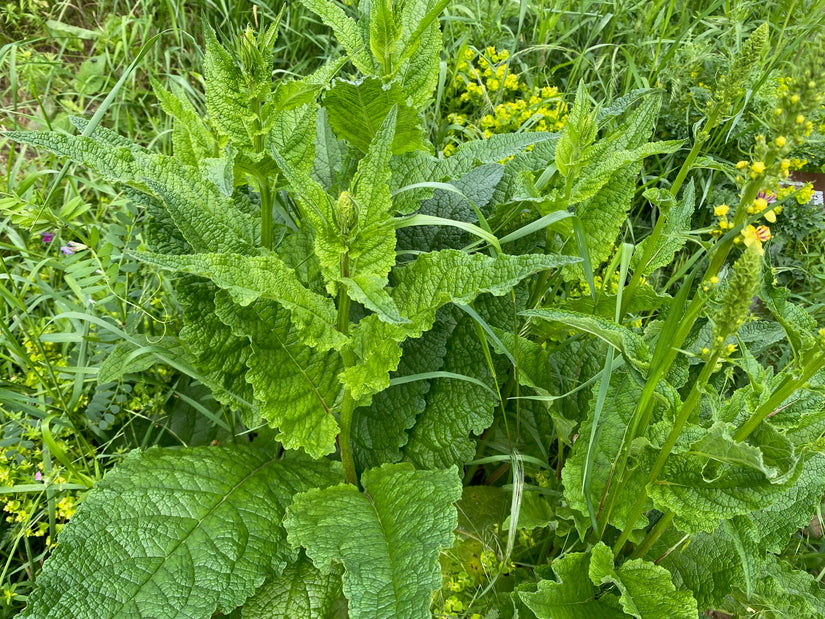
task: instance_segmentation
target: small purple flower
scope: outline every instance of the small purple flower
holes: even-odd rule
[[[39,471],[37,471],[35,475],[35,480],[37,481],[41,481],[42,479],[42,473]]]
[[[47,244],[52,242],[56,234],[52,232],[49,232],[41,234],[41,240],[45,243]]]
[[[88,249],[86,245],[72,241],[69,241],[66,245],[61,247],[60,250],[66,255],[73,255],[77,251]]]
[[[776,195],[771,192],[759,191],[756,199],[764,199],[769,204],[776,202]]]

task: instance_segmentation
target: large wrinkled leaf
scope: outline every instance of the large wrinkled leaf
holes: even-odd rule
[[[133,452],[98,484],[61,534],[58,545],[39,576],[39,587],[32,595],[23,617],[51,618],[104,619],[110,617],[151,617],[159,619],[186,616],[210,617],[217,609],[229,611],[244,602],[268,576],[279,572],[297,554],[287,548],[285,530],[278,524],[296,492],[337,482],[341,475],[341,466],[331,462],[316,462],[293,454],[282,460],[251,447],[234,446]]]
[[[242,619],[330,619],[342,598],[341,569],[333,567],[325,574],[321,573],[302,552],[297,562],[291,564],[277,577],[269,579],[243,606],[241,614]]]
[[[323,22],[332,29],[336,39],[343,46],[356,68],[363,73],[371,74],[373,66],[372,59],[367,51],[367,45],[360,33],[355,21],[348,17],[340,7],[328,0],[301,0],[303,5],[320,17]]]
[[[339,428],[332,411],[341,389],[336,377],[342,366],[340,356],[334,351],[321,352],[304,345],[290,322],[289,315],[273,302],[259,301],[245,308],[235,305],[223,291],[216,299],[218,314],[223,321],[230,325],[237,336],[248,337],[251,344],[250,353],[246,360],[248,367],[246,379],[252,386],[259,405],[259,413],[271,426],[280,430],[279,439],[288,449],[304,448],[311,456],[318,457],[333,452]]]
[[[627,372],[615,372],[611,375],[601,416],[600,430],[596,435],[596,444],[592,450],[592,472],[589,491],[591,505],[600,506],[608,485],[616,481],[611,479],[614,462],[618,455],[628,425],[631,419],[641,392],[641,386]],[[574,444],[571,456],[566,460],[562,473],[565,496],[571,507],[584,516],[589,524],[587,500],[583,490],[585,465],[587,457],[596,400],[593,398],[588,409],[587,418],[578,430],[580,437]],[[620,527],[624,526],[629,506],[626,502],[619,501],[611,516],[611,523]],[[636,526],[644,526],[646,521],[641,517]],[[596,394],[599,388],[599,383],[595,383],[592,392]]]
[[[356,82],[336,80],[324,99],[324,105],[327,111],[329,122],[338,137],[345,139],[353,146],[365,154],[383,122],[394,106],[398,107],[397,130],[393,141],[392,151],[397,154],[423,148],[421,122],[415,109],[407,105],[401,85],[395,82],[385,86],[378,78],[366,78]]]
[[[589,553],[570,553],[554,561],[552,566],[558,580],[540,580],[536,592],[519,592],[520,598],[539,619],[616,619],[627,618],[621,609],[617,596],[610,593],[600,595],[599,587],[595,586],[588,576],[590,557]]]
[[[791,444],[781,436],[763,429],[753,435],[752,444],[737,442],[731,437],[730,430],[719,423],[686,445],[678,446],[667,460],[658,481],[648,486],[648,495],[658,509],[674,511],[676,526],[690,533],[714,530],[720,521],[770,506],[777,500],[783,491],[794,483],[802,469],[800,460],[794,457]],[[643,457],[646,463],[656,456],[649,448]]]
[[[345,568],[343,589],[349,601],[349,612],[351,619],[373,619],[379,617],[392,617],[396,619],[428,619],[431,593],[442,585],[438,557],[441,549],[452,545],[457,516],[453,503],[461,498],[461,482],[455,469],[436,471],[416,471],[408,464],[389,464],[365,473],[363,477],[364,494],[352,485],[344,484],[327,489],[311,490],[297,496],[289,510],[285,522],[290,543],[304,546],[308,555],[322,572],[327,571],[331,560],[341,561]]]
[[[453,378],[438,378],[433,380],[427,396],[425,409],[419,416],[404,449],[405,458],[424,468],[440,468],[452,465],[462,465],[473,457],[475,450],[474,442],[470,438],[471,434],[478,435],[492,424],[494,407],[497,401],[492,392],[493,383],[480,341],[476,335],[472,318],[465,316],[460,318],[448,341],[443,371],[470,377],[489,385],[492,389],[485,389],[478,384]]]
[[[758,550],[752,539],[753,527],[738,518],[721,526],[711,533],[702,532],[689,536],[672,529],[665,534],[650,551],[648,557],[663,557],[658,563],[672,574],[674,585],[692,592],[700,608],[720,608],[725,598],[735,590],[746,591],[755,584],[765,553]]]
[[[417,380],[392,386],[374,396],[370,405],[357,408],[354,412],[352,437],[354,457],[360,471],[379,465],[383,462],[395,462],[401,459],[401,449],[408,440],[407,431],[413,426],[418,415],[422,413],[426,405],[426,396],[431,388],[430,380]],[[455,323],[446,319],[437,321],[433,329],[424,333],[421,337],[404,341],[402,357],[397,369],[390,378],[397,378],[441,370],[446,352],[446,341]]]
[[[694,619],[698,616],[697,603],[689,591],[676,591],[669,572],[664,568],[640,559],[627,561],[617,568],[613,565],[613,553],[605,544],[601,542],[593,548],[589,570],[590,578],[595,585],[614,584],[620,592],[620,604],[626,613],[638,619]]]
[[[324,350],[341,347],[347,338],[336,329],[336,309],[331,299],[310,291],[301,284],[294,271],[273,254],[252,257],[228,254],[200,254],[177,256],[167,256],[158,254],[138,253],[136,257],[143,261],[160,267],[189,273],[209,278],[219,287],[227,291],[236,303],[246,306],[261,298],[273,300],[289,310],[292,321],[305,344]]]
[[[564,310],[543,309],[521,311],[522,316],[541,318],[545,320],[560,322],[567,326],[593,335],[606,342],[621,352],[630,363],[641,369],[647,368],[650,358],[650,353],[646,344],[642,338],[629,329],[614,322],[597,317]]]

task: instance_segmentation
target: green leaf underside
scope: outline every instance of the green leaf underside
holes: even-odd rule
[[[324,100],[329,122],[338,138],[346,139],[352,146],[365,153],[384,120],[395,105],[398,109],[397,129],[392,144],[392,153],[398,154],[423,148],[421,123],[417,111],[405,103],[405,97],[400,84],[394,82],[386,86],[378,78],[365,78],[357,82],[336,80]],[[358,122],[353,122],[353,118],[357,118]]]
[[[343,590],[349,601],[349,611],[351,619],[374,619],[378,617],[392,617],[396,619],[428,619],[431,593],[441,586],[441,577],[438,556],[441,549],[452,545],[457,516],[453,503],[461,498],[461,482],[455,469],[435,471],[416,471],[408,464],[388,464],[365,473],[362,480],[366,492],[362,494],[354,485],[344,484],[325,489],[313,489],[297,496],[289,510],[285,522],[290,543],[303,546],[317,568],[327,570],[332,559],[344,564]]]
[[[431,381],[420,380],[392,386],[374,396],[370,406],[356,408],[353,418],[353,449],[356,463],[361,471],[385,462],[395,462],[401,459],[401,449],[408,440],[408,430],[413,426],[418,415],[422,413],[426,405],[426,394],[431,390]],[[436,321],[433,328],[418,338],[406,340],[403,345],[403,353],[397,370],[392,376],[405,376],[441,370],[444,361],[447,339],[454,325],[447,315]]]
[[[496,400],[489,391],[473,383],[446,378],[432,379],[430,389],[426,396],[426,405],[409,434],[409,439],[404,449],[405,458],[424,468],[440,468],[452,465],[462,465],[475,455],[475,446],[470,434],[478,434],[491,425]],[[472,319],[468,316],[461,316],[447,343],[443,370],[476,378],[493,387],[492,379]]]
[[[112,617],[152,617],[158,619],[186,616],[210,617],[217,609],[230,610],[243,603],[269,574],[279,573],[296,555],[286,547],[286,532],[278,525],[295,492],[334,483],[342,476],[340,466],[331,462],[315,462],[292,453],[282,461],[251,447],[233,446],[170,450],[152,449],[144,453],[133,452],[98,484],[61,534],[60,543],[46,564],[22,617],[97,619]]]

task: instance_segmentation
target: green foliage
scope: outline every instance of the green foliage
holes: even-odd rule
[[[512,47],[468,47],[466,7],[450,6],[442,45],[443,0],[383,0],[355,5],[306,0],[277,14],[259,5],[231,44],[203,23],[203,68],[190,68],[203,93],[180,77],[150,82],[164,117],[138,138],[97,125],[112,98],[94,116],[9,132],[9,170],[20,171],[29,145],[88,168],[85,180],[67,163],[55,181],[25,180],[0,201],[13,258],[4,244],[0,293],[8,305],[0,362],[11,378],[0,389],[4,521],[0,527],[14,579],[39,574],[34,592],[5,590],[6,604],[29,604],[22,616],[383,617],[690,618],[709,608],[744,616],[818,616],[824,607],[813,522],[823,493],[825,341],[817,322],[770,268],[759,218],[773,217],[757,196],[787,176],[790,147],[802,145],[815,103],[816,63],[782,82],[775,97],[804,120],[773,112],[756,138],[738,127],[771,96],[761,90],[768,26],[742,28],[752,33],[702,110],[688,140],[665,140],[661,115],[672,121],[670,93],[652,88],[693,26],[670,32],[671,14],[662,2],[631,17],[619,6],[589,7],[591,32],[573,29],[553,48],[517,48],[530,28],[545,41],[562,13],[547,11],[545,27],[530,3],[502,7],[492,19],[510,20]],[[566,45],[585,44],[581,59],[601,59],[616,27],[639,33],[662,30],[657,46],[621,45],[609,96],[599,94],[604,83],[578,60],[558,63],[554,81],[568,90],[550,114],[541,68]],[[111,80],[97,49],[71,79],[79,101],[94,96]],[[324,63],[288,62],[300,17],[324,49]],[[95,31],[53,22],[49,28],[79,41],[95,41]],[[749,161],[728,161],[719,141],[736,142]],[[97,230],[110,196],[116,194],[110,232]],[[71,237],[60,260],[46,234]],[[712,24],[718,3],[704,7],[695,22]],[[46,317],[32,318],[44,298],[54,300]],[[507,90],[524,93],[523,107],[506,100]],[[462,120],[442,113],[458,109],[480,117]],[[465,79],[466,102],[455,88],[457,74]],[[466,142],[441,148],[460,129]],[[709,204],[719,229],[705,226]],[[800,64],[815,53],[799,44]],[[720,195],[736,207],[710,205]]]

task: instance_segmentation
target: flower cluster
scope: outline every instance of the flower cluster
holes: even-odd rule
[[[494,134],[511,132],[527,128],[533,131],[559,131],[565,125],[568,109],[557,88],[550,86],[531,86],[520,80],[514,70],[508,50],[489,47],[482,53],[466,48],[450,87],[448,100],[453,102],[447,118],[451,125],[447,136],[453,139],[444,147],[444,153],[447,157],[455,150],[460,133],[467,132],[475,137],[489,137]]]

